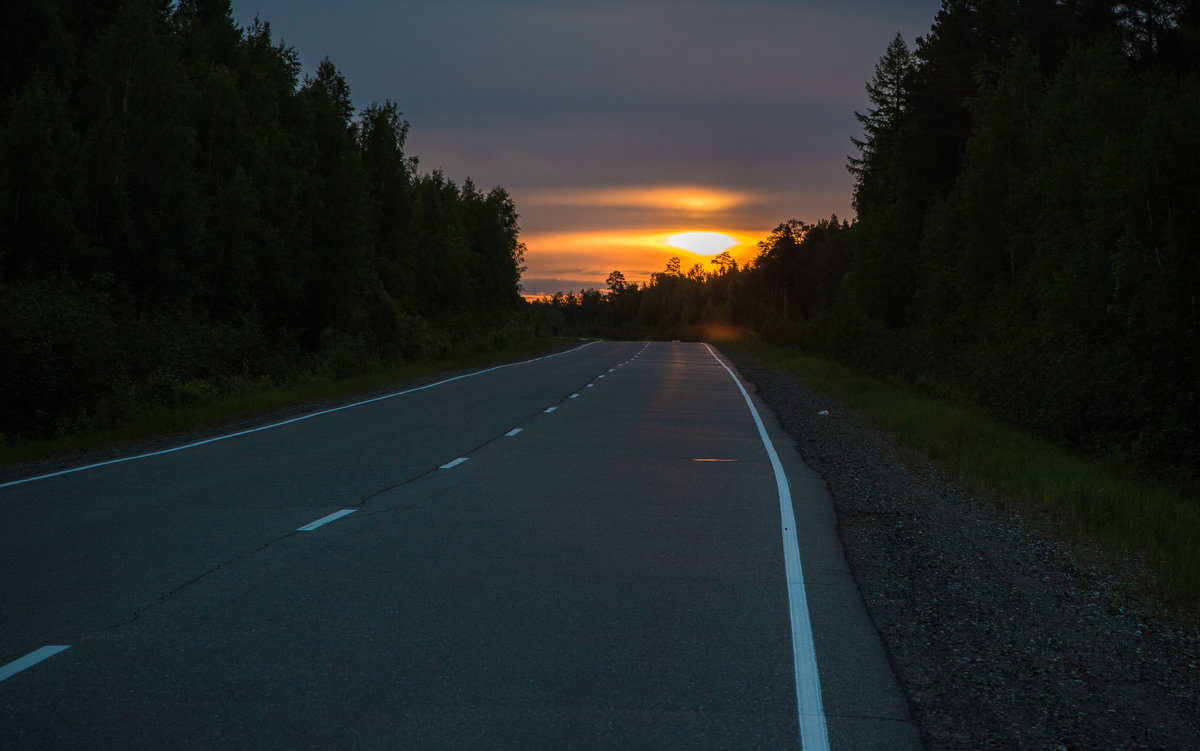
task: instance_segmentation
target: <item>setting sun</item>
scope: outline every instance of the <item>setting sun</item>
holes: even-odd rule
[[[726,234],[713,232],[686,232],[670,236],[666,241],[667,245],[685,250],[700,255],[716,255],[737,244],[738,240]]]

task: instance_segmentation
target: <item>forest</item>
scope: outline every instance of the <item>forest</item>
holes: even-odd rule
[[[1200,115],[1200,3],[1163,0],[1115,3],[1095,0],[944,0],[930,31],[910,46],[899,34],[883,52],[866,87],[869,102],[847,166],[853,176],[855,219],[783,222],[759,244],[759,255],[741,268],[728,256],[684,271],[676,258],[646,284],[628,284],[619,270],[609,277],[607,294],[594,290],[551,297],[531,305],[534,321],[552,329],[600,335],[692,338],[746,332],[813,351],[907,386],[974,407],[1082,451],[1141,471],[1200,497]]]
[[[387,364],[479,351],[544,333],[635,338],[724,338],[746,334],[814,352],[924,392],[974,407],[1087,453],[1137,468],[1200,497],[1200,139],[1200,6],[1193,0],[944,0],[928,34],[909,43],[897,34],[875,65],[859,135],[849,138],[854,217],[780,222],[745,264],[726,254],[685,269],[676,258],[644,284],[613,271],[605,288],[526,302],[519,295],[523,256],[514,202],[504,189],[454,184],[404,151],[409,124],[391,101],[355,111],[347,80],[329,59],[304,76],[295,50],[273,39],[267,22],[238,27],[227,0],[29,0],[9,9],[0,40],[0,441],[42,437],[118,422],[148,406],[185,403],[249,383],[273,385],[306,373],[337,377]]]
[[[514,203],[502,187],[482,191],[468,180],[460,187],[437,172],[421,174],[417,159],[403,152],[409,124],[391,101],[355,112],[348,82],[328,58],[303,78],[297,51],[273,40],[269,23],[237,26],[228,0],[26,0],[8,8],[0,31],[0,441],[41,437],[119,422],[146,406],[179,404],[250,383],[281,383],[301,372],[335,377],[386,363],[482,350],[529,337],[519,285],[523,256]]]

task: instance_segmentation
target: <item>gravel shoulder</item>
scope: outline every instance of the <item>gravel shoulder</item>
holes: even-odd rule
[[[725,353],[775,412],[807,463],[826,479],[834,501],[846,556],[928,749],[1200,749],[1200,632],[1195,625],[1156,618],[1138,606],[1114,568],[1083,560],[1068,547],[1041,534],[1024,518],[961,490],[912,458],[906,463],[889,437],[866,426],[860,416],[791,377],[737,352]]]

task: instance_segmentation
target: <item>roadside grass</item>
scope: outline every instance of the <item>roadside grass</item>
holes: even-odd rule
[[[414,362],[380,368],[343,378],[307,374],[299,375],[285,384],[249,380],[233,385],[220,393],[199,395],[192,403],[173,406],[156,406],[140,409],[121,422],[103,429],[87,428],[44,440],[6,440],[0,435],[0,467],[103,450],[266,416],[287,409],[318,402],[346,399],[440,372],[479,367],[533,357],[573,340],[549,337],[541,337],[499,349],[461,358]]]
[[[811,387],[862,413],[867,424],[894,435],[900,445],[928,458],[945,475],[995,500],[1001,507],[1016,509],[1049,525],[1048,532],[1077,546],[1097,547],[1111,561],[1130,560],[1141,564],[1148,581],[1139,583],[1164,612],[1181,610],[1194,617],[1200,613],[1200,506],[1172,491],[1142,482],[1119,466],[1078,456],[1053,443],[988,418],[981,413],[909,391],[865,375],[843,365],[805,355],[796,350],[743,339],[731,345],[784,372],[796,375]]]

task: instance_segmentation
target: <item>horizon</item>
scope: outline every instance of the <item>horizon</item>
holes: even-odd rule
[[[468,178],[481,187],[503,186],[516,203],[526,255],[522,285],[527,296],[603,287],[608,274],[619,269],[630,282],[645,282],[677,254],[686,268],[708,257],[666,244],[666,237],[688,232],[724,233],[739,240],[729,251],[741,265],[757,254],[757,243],[787,219],[854,218],[850,204],[852,180],[844,165],[860,130],[853,114],[868,107],[864,86],[897,30],[910,45],[929,29],[940,3],[936,0],[777,3],[773,1],[684,3],[680,1],[595,3],[481,2],[342,3],[334,14],[316,1],[234,0],[234,18],[244,26],[258,16],[271,25],[273,40],[295,48],[307,75],[326,56],[345,74],[356,108],[392,100],[411,124],[406,150],[425,171],[439,170],[459,186]]]

